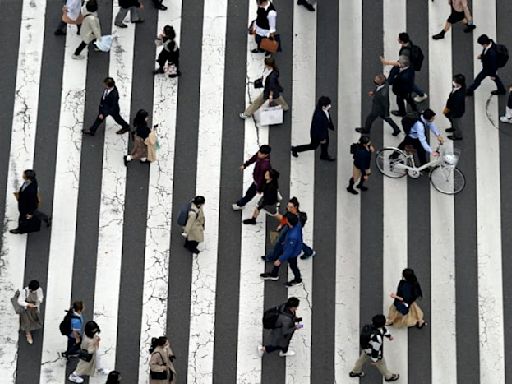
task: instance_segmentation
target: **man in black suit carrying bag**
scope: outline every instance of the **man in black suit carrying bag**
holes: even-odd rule
[[[331,101],[329,97],[325,96],[321,96],[318,101],[312,120],[310,133],[311,139],[310,144],[294,146],[291,147],[291,152],[294,157],[298,157],[298,153],[309,150],[315,150],[320,144],[321,150],[320,160],[333,161],[336,160],[328,154],[329,136],[329,130],[334,131],[334,127],[328,110],[331,108]]]
[[[389,117],[389,87],[386,81],[386,78],[384,74],[377,74],[374,79],[374,84],[376,85],[376,89],[368,93],[369,96],[373,97],[372,104],[372,108],[370,113],[366,118],[365,127],[356,128],[357,132],[368,135],[370,134],[372,124],[379,117],[385,120],[393,129],[392,136],[397,136],[400,132],[398,125]]]
[[[119,98],[119,94],[113,78],[107,77],[104,81],[105,87],[99,105],[99,112],[98,116],[89,130],[85,129],[82,130],[83,133],[88,135],[93,136],[100,125],[110,115],[122,128],[115,133],[122,134],[130,131],[130,126],[120,115]]]

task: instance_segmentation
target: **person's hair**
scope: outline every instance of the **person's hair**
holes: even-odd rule
[[[409,67],[410,65],[410,60],[408,56],[402,55],[401,57],[400,55],[398,62],[404,67]]]
[[[151,341],[150,351],[154,350],[156,347],[160,346],[164,346],[168,340],[169,339],[165,336],[161,336],[157,338],[152,338]]]
[[[300,205],[300,204],[296,196],[293,196],[289,201],[292,205],[298,209]]]
[[[386,317],[382,314],[376,314],[372,319],[372,325],[376,328],[380,328],[385,326],[386,322]]]
[[[285,304],[287,308],[298,307],[300,303],[300,300],[298,298],[294,297],[290,297],[290,299],[289,297],[286,304]]]
[[[111,77],[107,77],[104,79],[104,83],[107,87],[111,88],[115,86],[115,82],[113,78]]]
[[[205,204],[205,197],[203,196],[195,196],[193,200],[193,203],[198,206],[201,206]]]
[[[422,297],[422,290],[413,269],[407,268],[402,271],[402,275],[405,281],[406,281],[412,284],[414,288],[416,296],[421,297]]]
[[[96,12],[98,9],[98,5],[96,0],[90,0],[86,2],[85,7],[87,11],[92,12]]]
[[[422,113],[422,116],[427,120],[431,120],[436,114],[432,109],[428,108]]]
[[[83,310],[84,306],[82,301],[76,301],[72,303],[71,309],[75,311],[76,312],[81,312]]]
[[[264,62],[265,66],[271,67],[273,70],[278,71],[278,68],[273,57],[268,57],[270,58],[265,58]]]
[[[39,281],[37,280],[31,280],[28,285],[29,290],[34,291],[38,289],[39,289],[40,285]]]
[[[492,40],[485,34],[481,34],[477,39],[477,43],[481,45],[485,45],[490,44]]]
[[[298,216],[290,212],[288,212],[286,216],[288,224],[290,224],[293,228],[299,222],[298,217]]]
[[[90,338],[93,338],[95,334],[99,333],[100,331],[100,329],[98,325],[95,321],[89,321],[85,324],[84,331],[85,335]]]
[[[169,25],[165,25],[163,29],[164,34],[170,39],[173,40],[175,39],[176,35],[175,31],[173,27]]]
[[[24,176],[29,180],[34,180],[36,176],[36,173],[31,169],[26,169],[24,172]]]
[[[410,40],[408,33],[404,32],[401,33],[400,32],[398,38],[402,43],[407,44],[411,41]]]
[[[386,81],[387,80],[385,75],[381,73],[377,74],[376,76],[379,80],[382,83],[380,84],[384,84]]]
[[[277,170],[272,168],[272,169],[269,170],[270,177],[276,184],[278,180],[280,176],[279,170],[278,172]]]
[[[271,153],[271,149],[270,145],[261,145],[259,149],[259,151],[261,154],[268,155]]]
[[[466,86],[465,76],[462,74],[457,74],[453,76],[453,81],[458,84],[463,88],[467,87]]]
[[[149,114],[146,110],[142,109],[139,109],[137,112],[135,117],[133,121],[133,125],[135,126],[142,125],[146,123],[145,120],[149,115]]]
[[[366,135],[362,135],[359,140],[359,143],[362,145],[367,145],[370,141],[370,137]]]
[[[329,97],[325,96],[321,96],[318,100],[317,105],[318,109],[319,108],[325,107],[331,104],[331,100]]]
[[[106,384],[119,384],[121,381],[121,377],[120,372],[116,371],[111,371],[108,375]]]

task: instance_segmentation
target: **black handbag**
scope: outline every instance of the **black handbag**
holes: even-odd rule
[[[92,360],[93,354],[88,353],[88,350],[84,349],[80,349],[79,353],[79,357],[80,359],[86,361],[84,362],[89,362]]]
[[[264,86],[263,81],[263,77],[256,79],[253,84],[255,86],[253,87],[257,89],[259,88],[263,88]]]

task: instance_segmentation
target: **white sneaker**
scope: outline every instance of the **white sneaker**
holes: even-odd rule
[[[68,380],[77,383],[83,383],[84,381],[84,379],[77,375],[73,372],[68,378]]]
[[[507,123],[512,124],[512,118],[507,118],[506,116],[502,116],[501,118],[500,116],[500,121],[504,123]]]
[[[288,350],[288,352],[287,353],[283,353],[281,350],[279,353],[279,357],[290,357],[295,355],[295,352],[292,350]]]
[[[262,358],[265,352],[265,347],[262,345],[258,345],[258,349],[257,349],[259,357]]]
[[[422,96],[418,96],[420,95],[415,96],[413,100],[417,103],[420,103],[428,98],[428,95],[426,93]]]
[[[72,59],[78,60],[82,60],[86,58],[82,55],[78,55],[72,54]]]
[[[246,207],[244,206],[240,206],[235,203],[236,204],[232,204],[233,211],[234,210],[236,211],[241,210],[242,210]]]
[[[246,119],[250,117],[244,114],[245,113],[240,113],[239,116],[240,118],[245,120]]]

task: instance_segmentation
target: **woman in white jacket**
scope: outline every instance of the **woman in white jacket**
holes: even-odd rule
[[[101,38],[101,30],[99,20],[97,13],[98,5],[96,0],[88,0],[82,10],[83,20],[81,25],[80,36],[82,37],[82,41],[75,51],[71,58],[76,59],[84,59],[84,56],[80,54],[84,48],[92,42],[96,40]]]

